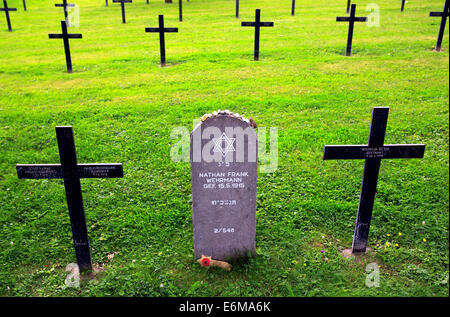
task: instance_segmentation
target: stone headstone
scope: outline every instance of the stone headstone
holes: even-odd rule
[[[192,131],[190,139],[190,153],[194,241],[194,254],[196,259],[204,255],[216,260],[228,261],[254,254],[255,250],[256,216],[256,188],[258,168],[258,146],[257,135],[249,120],[237,114],[220,110],[212,114],[204,115],[196,128]]]

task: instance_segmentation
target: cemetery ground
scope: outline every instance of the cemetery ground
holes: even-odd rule
[[[380,8],[380,27],[355,24],[352,57],[345,57],[347,24],[336,22],[336,16],[346,16],[346,1],[296,1],[296,16],[290,16],[290,1],[249,0],[240,2],[240,19],[235,18],[234,1],[214,0],[193,0],[183,3],[183,22],[178,22],[178,4],[152,0],[148,6],[143,0],[126,5],[127,24],[121,22],[120,5],[101,1],[76,0],[80,8],[80,26],[67,28],[69,33],[82,33],[84,38],[70,40],[74,74],[67,74],[62,40],[49,40],[47,33],[60,33],[61,8],[54,8],[55,1],[28,1],[25,13],[19,0],[9,0],[8,5],[19,9],[11,14],[13,32],[9,32],[2,16],[0,35],[0,296],[449,296],[449,61],[448,24],[441,53],[433,51],[441,19],[429,17],[428,12],[442,10],[443,0],[409,1],[400,13],[401,0],[358,0],[357,16],[367,16],[366,5],[375,1]],[[170,138],[172,129],[181,126],[191,131],[194,119],[218,109],[228,109],[254,119],[260,128],[278,127],[278,169],[273,173],[259,173],[257,188],[256,256],[234,265],[231,271],[201,267],[193,257],[192,213],[189,163],[171,161],[170,149],[179,139]],[[73,125],[78,163],[123,162],[124,177],[115,179],[81,179],[93,264],[101,270],[95,277],[82,280],[80,289],[65,287],[66,265],[76,261],[62,180],[18,180],[15,163],[60,163],[55,131],[57,125]],[[325,144],[367,144],[372,106],[390,108],[385,144],[426,144],[424,159],[382,160],[369,240],[370,251],[357,259],[343,257],[342,250],[351,247],[364,163],[360,161],[322,161]],[[261,9],[261,21],[274,21],[275,27],[261,29],[260,62],[253,61],[253,29],[240,27],[241,21],[253,21],[256,7]],[[158,26],[158,14],[164,14],[166,27],[178,27],[180,32],[166,34],[167,67],[160,67],[158,34],[145,33],[145,28]],[[377,262],[380,273],[380,287],[367,287],[366,265]]]

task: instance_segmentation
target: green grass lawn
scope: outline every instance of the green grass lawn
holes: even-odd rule
[[[401,1],[377,0],[380,10],[380,27],[369,27],[363,23],[356,23],[352,57],[344,57],[348,23],[336,23],[336,16],[345,16],[346,0],[297,0],[296,16],[290,16],[290,0],[241,0],[240,20],[235,18],[234,0],[193,0],[184,3],[184,22],[178,22],[178,3],[165,4],[163,0],[136,0],[126,6],[127,24],[121,24],[120,5],[100,1],[76,0],[80,8],[80,28],[69,28],[70,33],[83,33],[83,39],[70,40],[74,73],[67,74],[62,41],[48,39],[48,33],[61,33],[62,8],[54,8],[55,1],[27,1],[28,12],[23,12],[21,0],[9,0],[9,6],[19,10],[11,13],[13,32],[8,32],[3,12],[0,16],[0,264],[0,296],[388,296],[449,296],[449,44],[447,24],[442,53],[433,51],[441,19],[428,17],[429,11],[442,11],[444,0],[409,1],[403,14],[400,10]],[[173,128],[181,126],[191,130],[193,120],[220,107],[254,118],[259,127],[277,127],[279,143],[278,168],[274,173],[259,174],[257,192],[256,256],[245,263],[235,264],[231,272],[200,267],[193,257],[192,213],[189,163],[171,161],[170,148],[179,140],[169,138]],[[57,125],[73,125],[79,163],[122,162],[125,170],[123,179],[83,179],[82,186],[93,262],[104,270],[97,278],[83,281],[79,289],[65,288],[66,265],[75,261],[70,225],[62,180],[18,180],[15,163],[59,163],[55,129]],[[322,161],[324,144],[366,144],[373,106],[390,106],[386,143],[426,143],[425,159],[386,160],[382,163],[370,234],[371,253],[357,261],[343,257],[340,250],[351,247],[364,161]],[[241,28],[240,21],[253,21],[255,8],[260,8],[262,21],[274,21],[275,28],[262,28],[260,62],[253,62],[253,28]],[[167,68],[159,67],[159,35],[144,32],[144,27],[157,27],[158,14],[164,14],[166,27],[178,27],[180,32],[166,34]],[[380,266],[380,287],[366,287],[366,264],[374,262]],[[372,0],[357,1],[357,16],[368,16],[365,8]]]

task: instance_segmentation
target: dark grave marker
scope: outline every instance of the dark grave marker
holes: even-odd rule
[[[27,11],[26,2],[27,1],[23,0],[23,3],[24,11]]]
[[[69,39],[74,38],[80,39],[82,38],[82,34],[68,34],[67,31],[67,26],[65,21],[61,21],[62,34],[49,34],[49,38],[52,39],[63,39],[66,61],[67,69],[68,73],[72,73],[72,67],[71,56],[70,52]]]
[[[202,117],[202,121],[192,132],[190,138],[190,154],[194,245],[194,255],[196,260],[203,256],[210,257],[214,260],[228,261],[244,257],[255,253],[256,215],[256,190],[258,167],[258,144],[256,132],[248,120],[236,114],[220,110],[212,115],[206,115]]]
[[[255,29],[254,51],[254,60],[257,61],[259,60],[259,52],[260,32],[260,27],[272,27],[274,26],[274,22],[261,22],[260,19],[260,9],[256,9],[255,12],[255,22],[242,22],[241,25],[243,27],[254,27]]]
[[[160,45],[160,49],[161,65],[162,67],[166,65],[165,44],[165,33],[168,32],[178,32],[178,28],[165,28],[164,25],[164,17],[163,15],[159,15],[159,27],[157,28],[145,28],[145,32],[159,33]]]
[[[349,22],[348,36],[347,43],[346,56],[350,56],[351,54],[352,47],[352,43],[354,27],[354,23],[357,22],[365,22],[367,21],[367,17],[357,17],[355,16],[356,10],[356,4],[352,4],[351,6],[351,10],[350,17],[337,17],[336,20],[338,22]]]
[[[372,111],[372,116],[369,136],[368,145],[325,145],[323,160],[358,159],[364,159],[365,162],[360,197],[352,247],[352,253],[364,253],[366,249],[376,190],[380,166],[382,159],[390,159],[423,158],[425,147],[423,144],[411,145],[400,144],[388,145],[384,144],[389,108],[387,107],[374,107]]]
[[[435,48],[436,51],[440,51],[444,34],[447,19],[449,16],[449,9],[448,0],[445,0],[444,8],[442,12],[430,12],[429,15],[431,17],[441,17],[441,20],[439,32],[437,42]]]
[[[235,10],[236,8],[235,12],[236,10],[235,14],[236,18],[239,18],[239,0],[236,0],[236,5]]]
[[[108,0],[105,0],[105,5],[108,6]]]
[[[65,19],[67,26],[70,26],[69,23],[67,7],[75,7],[75,4],[69,4],[68,5],[67,0],[61,0],[64,2],[61,4],[55,4],[55,7],[62,7],[64,12]]]
[[[295,0],[292,0],[291,11],[291,15],[294,16],[295,14]]]
[[[346,11],[347,14],[350,12],[351,0],[347,0],[347,4]]]
[[[404,10],[406,0],[402,0],[401,8],[401,12],[405,11]]]
[[[72,127],[68,126],[57,126],[56,131],[57,139],[61,164],[17,164],[16,167],[19,179],[53,179],[60,178],[64,179],[64,183],[69,214],[71,223],[74,247],[77,261],[80,271],[87,271],[92,269],[91,258],[81,189],[80,178],[108,178],[123,177],[122,163],[104,164],[78,164],[77,159]]]
[[[183,21],[182,14],[182,0],[179,0],[179,21],[181,22]]]
[[[12,30],[10,18],[9,13],[9,11],[17,11],[17,9],[15,8],[9,8],[6,0],[3,0],[4,7],[2,8],[0,8],[0,11],[4,11],[6,16],[6,19],[8,27],[9,32],[13,31]]]
[[[125,3],[132,3],[132,0],[113,0],[113,3],[121,3],[122,20],[122,21],[125,25],[126,22],[125,13]]]

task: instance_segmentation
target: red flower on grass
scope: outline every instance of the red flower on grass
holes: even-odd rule
[[[205,267],[209,267],[210,265],[210,259],[205,257],[205,258],[202,259],[202,265]]]

